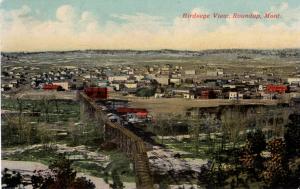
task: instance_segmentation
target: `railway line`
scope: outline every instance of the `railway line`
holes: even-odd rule
[[[105,113],[97,103],[92,99],[82,92],[80,92],[77,97],[80,103],[81,114],[81,118],[83,121],[87,119],[91,120],[92,119],[96,121],[98,126],[102,128],[105,135],[105,141],[116,141],[118,148],[124,152],[133,162],[136,175],[136,185],[137,189],[153,189],[153,179],[150,170],[149,164],[149,160],[147,156],[147,150],[144,140],[135,134],[142,131],[135,130],[134,132],[116,122],[114,123],[109,120]]]

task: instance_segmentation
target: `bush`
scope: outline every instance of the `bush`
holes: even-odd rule
[[[61,155],[53,162],[49,165],[49,170],[51,171],[45,170],[47,171],[35,171],[35,174],[31,177],[32,185],[34,189],[39,188],[56,188],[65,189],[69,188],[76,189],[83,189],[81,188],[90,189],[94,189],[95,185],[89,180],[88,180],[84,177],[82,177],[76,178],[76,173],[71,166],[72,162]]]
[[[155,92],[155,89],[151,88],[139,88],[136,93],[136,96],[143,97],[147,97],[154,96]]]

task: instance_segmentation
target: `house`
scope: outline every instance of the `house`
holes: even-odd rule
[[[65,90],[69,90],[69,83],[67,82],[54,82],[51,84],[55,85],[60,86]]]
[[[194,99],[195,97],[195,95],[189,92],[190,93],[183,93],[183,98],[188,99]]]
[[[169,77],[155,77],[154,79],[159,83],[162,85],[168,85],[169,83]]]
[[[169,84],[170,83],[172,83],[177,85],[181,84],[181,79],[179,78],[170,78]]]
[[[132,89],[137,88],[137,83],[131,82],[127,82],[129,83],[125,83],[124,85],[127,89],[128,88]]]
[[[287,90],[287,86],[283,85],[274,85],[270,84],[266,86],[266,91],[270,93],[285,93]]]
[[[155,98],[160,98],[164,97],[164,94],[162,93],[157,93],[157,91],[154,95]]]
[[[299,112],[300,106],[300,97],[295,97],[293,98],[292,98],[290,102],[290,106],[298,109]]]
[[[291,85],[294,84],[298,84],[299,86],[300,82],[300,78],[287,78],[287,82]]]
[[[170,67],[169,66],[165,66],[160,69],[161,73],[161,74],[166,75],[168,75],[170,72]]]
[[[123,82],[128,80],[129,76],[127,75],[122,75],[118,76],[109,76],[108,78],[109,82],[118,81],[122,81],[120,82],[124,81]]]
[[[157,88],[154,95],[155,98],[160,98],[164,97],[164,93],[163,93],[161,88]]]
[[[207,76],[211,76],[215,77],[219,75],[218,74],[217,71],[207,71],[206,74]]]
[[[198,89],[196,90],[197,98],[206,99],[213,99],[217,98],[218,94],[222,93],[219,91],[220,92],[210,89]]]
[[[154,70],[154,68],[153,67],[149,67],[148,70],[149,72],[153,72]]]
[[[272,98],[272,94],[268,93],[261,92],[260,95],[261,99],[266,100],[271,100]]]
[[[119,91],[120,89],[120,84],[118,83],[111,83],[110,86],[113,87],[115,91]]]
[[[172,92],[173,95],[179,97],[187,98],[188,99],[194,99],[194,94],[191,93],[190,90],[180,89],[173,89]]]
[[[49,84],[44,84],[42,88],[45,90],[57,90],[59,87],[59,85]]]
[[[185,75],[195,75],[195,70],[185,70]]]
[[[134,76],[135,80],[140,81],[145,78],[143,75],[136,75]]]
[[[234,100],[238,99],[238,93],[236,92],[229,92],[229,100]]]
[[[97,86],[102,87],[107,87],[109,83],[108,84],[108,80],[101,80],[100,82],[99,80]]]
[[[223,73],[224,75],[223,69],[217,69],[216,72],[217,72],[217,76],[223,76]]]
[[[107,99],[108,97],[108,89],[106,88],[92,87],[88,87],[90,88],[86,88],[84,89],[84,93],[88,96],[93,99]]]

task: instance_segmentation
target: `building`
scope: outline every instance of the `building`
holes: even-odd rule
[[[51,84],[55,85],[60,86],[65,90],[69,90],[69,83],[67,82],[54,82]]]
[[[43,87],[44,90],[57,90],[59,87],[59,85],[51,84],[44,84]]]
[[[132,89],[137,88],[137,83],[126,83],[123,85],[127,88],[128,88]]]
[[[300,78],[287,78],[287,81],[290,85],[295,84],[299,85],[300,83]]]
[[[229,95],[229,100],[234,100],[238,99],[238,93],[236,92],[229,92],[228,97]]]
[[[171,78],[169,83],[172,83],[177,85],[181,84],[181,79],[179,78]]]
[[[118,81],[127,81],[129,77],[128,75],[123,75],[125,76],[112,76],[108,77],[109,82]]]
[[[159,83],[162,85],[168,85],[169,83],[169,77],[155,77],[154,79]]]
[[[195,75],[195,70],[185,70],[185,75]]]
[[[218,76],[218,72],[216,71],[207,71],[206,73],[206,77],[207,76],[215,77]]]
[[[106,88],[93,87],[89,87],[89,88],[84,89],[85,94],[89,97],[93,99],[107,99],[108,97],[108,89]]]
[[[269,93],[285,93],[287,90],[287,86],[283,85],[274,85],[270,84],[266,86],[266,91]]]

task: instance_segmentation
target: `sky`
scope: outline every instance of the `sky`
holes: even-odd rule
[[[143,50],[166,49],[192,50],[235,48],[258,48],[262,49],[285,48],[300,48],[300,0],[186,0],[65,0],[0,0],[0,50],[5,52],[18,51],[44,51],[98,49],[130,49]],[[262,19],[248,18],[233,18],[233,13],[244,14],[260,14]],[[203,15],[210,15],[208,19],[196,18],[184,18],[183,13]],[[280,14],[279,18],[264,18],[265,13]],[[213,14],[227,14],[229,18],[214,18]]]

